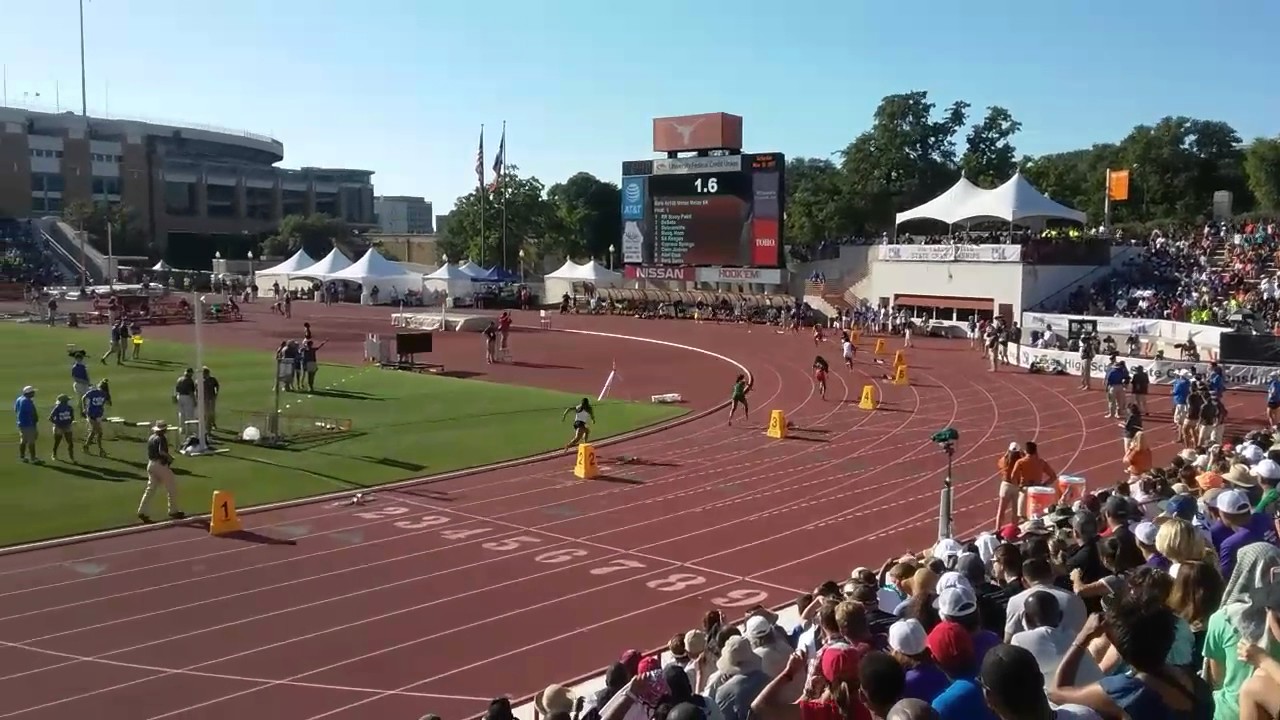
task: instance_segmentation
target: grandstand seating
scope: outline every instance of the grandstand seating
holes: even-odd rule
[[[40,239],[36,228],[31,221],[12,218],[0,218],[0,281],[11,283],[33,283],[41,286],[54,284],[64,279],[59,269],[57,260]]]

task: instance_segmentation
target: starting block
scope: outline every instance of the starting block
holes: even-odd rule
[[[543,309],[539,311],[539,323],[541,329],[551,329],[552,325],[551,317],[547,310]]]
[[[577,455],[574,470],[574,475],[581,479],[593,479],[599,476],[599,471],[596,453],[592,445],[585,443],[581,443],[578,447]]]
[[[651,396],[651,402],[657,404],[674,404],[683,402],[683,396],[677,393],[667,393]]]
[[[787,436],[787,423],[785,419],[785,413],[781,410],[771,410],[766,436],[775,439],[785,439]]]
[[[242,531],[242,525],[235,506],[234,498],[229,491],[213,491],[211,512],[209,524],[210,535],[219,536]]]
[[[873,351],[873,355],[880,355],[884,353],[886,349],[885,344],[885,340],[882,338],[878,338],[875,343]]]
[[[906,358],[904,350],[899,350],[895,352],[893,363],[893,367],[906,366]]]
[[[907,366],[905,364],[896,366],[892,382],[895,385],[909,385],[908,378]]]
[[[874,385],[864,385],[859,403],[859,408],[865,410],[875,410]]]

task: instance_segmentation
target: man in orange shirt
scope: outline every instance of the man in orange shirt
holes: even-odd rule
[[[1036,443],[1028,440],[1024,445],[1024,456],[1015,462],[1010,473],[1010,481],[1019,487],[1018,506],[1018,514],[1021,520],[1026,508],[1026,490],[1031,487],[1048,486],[1056,486],[1058,481],[1057,473],[1051,468],[1049,464],[1038,455],[1038,448]]]

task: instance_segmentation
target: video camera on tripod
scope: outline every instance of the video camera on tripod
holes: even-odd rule
[[[930,440],[942,448],[947,457],[947,471],[940,497],[938,532],[939,540],[952,537],[952,463],[955,452],[955,448],[960,436],[959,431],[949,426],[932,434]]]

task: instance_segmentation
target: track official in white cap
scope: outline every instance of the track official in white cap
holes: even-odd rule
[[[158,486],[162,486],[166,494],[168,512],[170,519],[178,520],[184,518],[185,514],[178,509],[176,498],[176,481],[171,467],[173,459],[170,450],[167,435],[168,425],[163,421],[157,421],[152,428],[152,432],[147,441],[147,471],[148,481],[138,508],[138,518],[145,523],[152,522],[149,512],[152,499]]]

